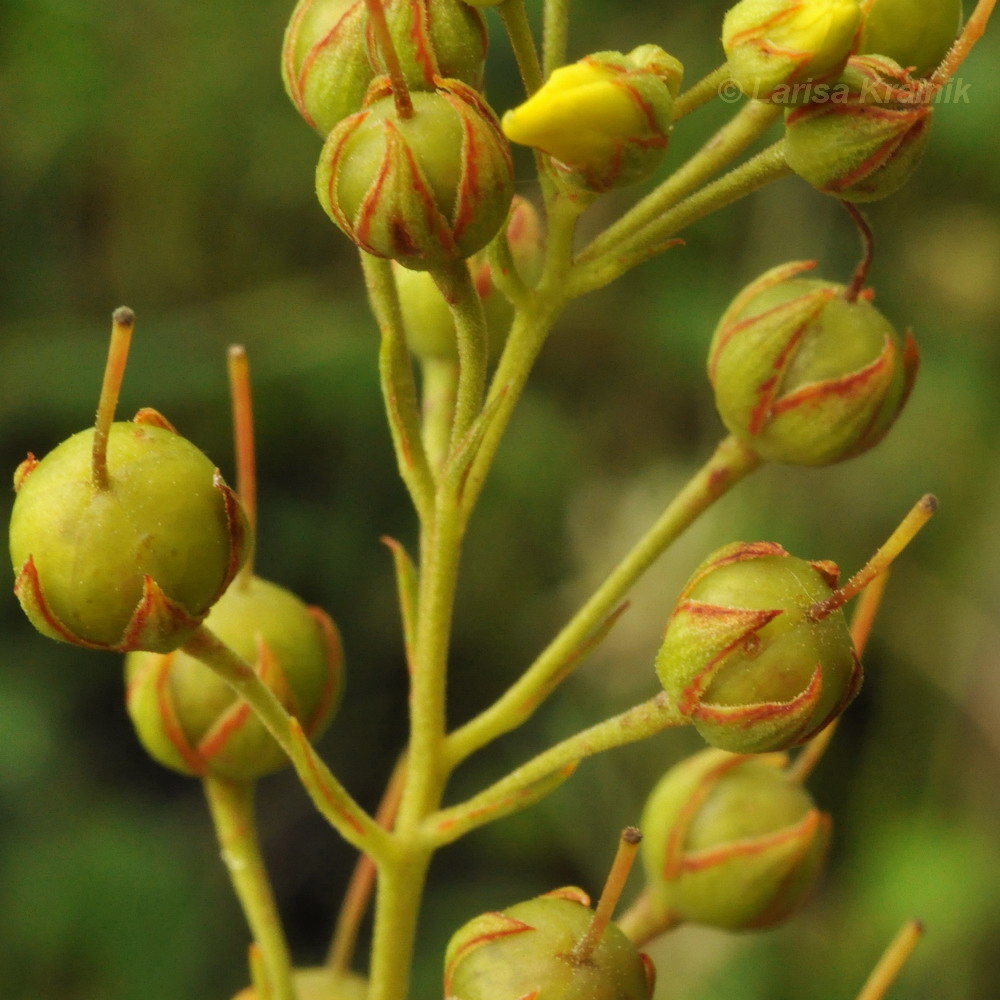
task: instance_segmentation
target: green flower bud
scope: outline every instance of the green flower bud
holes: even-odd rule
[[[184,774],[246,780],[274,772],[289,764],[285,754],[246,703],[207,666],[178,649],[167,654],[133,653],[126,658],[127,708],[144,748],[160,763]],[[310,738],[316,738],[326,729],[338,704],[343,682],[343,653],[337,628],[319,608],[309,607],[285,589],[257,577],[237,580],[215,605],[205,624],[255,669]]]
[[[369,59],[366,35],[367,13],[364,0],[299,0],[285,32],[281,64],[282,76],[286,91],[296,108],[309,125],[325,136],[338,123],[361,108],[365,95],[374,75]]]
[[[858,0],[741,0],[727,12],[723,22],[722,40],[732,78],[746,95],[758,99],[767,99],[778,90],[803,81],[828,79],[840,73],[852,51],[862,14]]]
[[[246,523],[242,508],[209,459],[153,411],[143,411],[134,421],[111,424],[107,452],[108,487],[96,486],[91,465],[95,432],[92,428],[70,437],[39,462],[31,455],[14,476],[17,493],[10,525],[10,551],[16,578],[15,592],[34,627],[49,637],[95,649],[168,651],[183,643],[194,631],[234,577],[246,553]]]
[[[434,90],[439,77],[458,79],[476,90],[482,90],[488,38],[485,20],[481,13],[460,0],[383,0],[387,20],[407,85],[416,90]],[[368,46],[370,59],[378,74],[389,72],[369,24]]]
[[[411,351],[419,357],[457,359],[457,337],[452,313],[437,286],[429,274],[398,266],[394,267],[407,343]],[[515,195],[507,228],[507,234],[513,260],[521,277],[530,284],[538,279],[542,258],[542,242],[541,221],[537,209],[523,197]],[[492,269],[484,250],[470,259],[469,266],[473,281],[484,305],[491,356],[498,356],[505,342],[514,313],[513,306],[493,282]]]
[[[523,104],[503,115],[503,131],[514,142],[535,147],[549,154],[571,184],[597,192],[634,183],[651,175],[665,156],[672,124],[673,103],[684,72],[680,62],[655,45],[642,45],[626,55],[616,52],[600,52],[554,71],[544,85]]]
[[[904,67],[913,67],[916,76],[928,76],[942,61],[959,34],[963,11],[962,0],[861,0],[864,19],[857,51],[861,54],[875,54],[887,57]]]
[[[671,617],[656,660],[656,670],[664,690],[710,745],[739,754],[780,750],[807,741],[842,712],[859,691],[863,673],[841,608],[817,614],[816,605],[837,590],[838,568],[830,562],[810,562],[790,556],[779,544],[736,542],[716,551],[697,569],[684,588]]]
[[[398,114],[387,80],[379,78],[368,93],[365,109],[342,122],[326,139],[317,170],[317,195],[330,217],[361,249],[421,271],[469,257],[488,243],[506,219],[513,192],[513,169],[509,148],[487,103],[471,88],[457,80],[439,79],[436,92],[412,92],[414,115],[405,119]]]
[[[767,461],[808,465],[830,464],[858,454],[879,442],[899,414],[913,386],[919,362],[917,346],[909,333],[903,341],[882,314],[871,304],[871,292],[862,292],[851,302],[844,285],[797,276],[815,266],[814,262],[793,262],[768,271],[741,292],[723,315],[710,346],[708,372],[721,418],[730,431]]]
[[[651,1000],[656,973],[648,957],[640,954],[615,924],[609,923],[599,943],[584,960],[574,958],[574,949],[587,932],[594,915],[587,894],[570,886],[499,911],[477,916],[452,936],[445,957],[445,994],[448,1000],[604,1000]]]
[[[287,93],[304,119],[325,137],[341,121],[360,110],[376,72],[383,72],[382,60],[370,25],[365,0],[300,0],[286,29],[282,54],[282,75]],[[385,10],[407,84],[414,89],[433,89],[435,76],[459,79],[476,89],[482,88],[487,40],[485,22],[481,14],[457,0],[389,0]]]
[[[806,104],[786,112],[785,155],[789,167],[819,191],[850,202],[877,201],[894,193],[909,179],[921,159],[928,140],[933,112],[934,89],[916,84],[896,63],[882,57],[852,57],[834,99]]]
[[[298,1000],[366,1000],[368,992],[367,982],[359,976],[353,974],[336,972],[323,967],[293,970],[293,982]],[[258,1000],[257,991],[252,987],[247,987],[234,996],[232,1000]]]
[[[666,773],[650,795],[643,814],[643,855],[653,908],[664,921],[697,923],[730,930],[764,928],[786,919],[806,901],[821,874],[830,835],[831,819],[816,808],[807,792],[783,772],[784,756],[746,757],[708,749],[680,763]]]

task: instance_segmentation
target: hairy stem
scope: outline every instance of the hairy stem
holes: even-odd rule
[[[451,267],[432,270],[430,273],[451,311],[455,327],[458,353],[458,382],[450,442],[452,446],[468,429],[482,408],[486,380],[487,360],[487,331],[482,302],[472,280],[468,267],[463,260]]]
[[[611,248],[601,256],[582,264],[570,281],[569,294],[576,297],[606,286],[635,266],[664,249],[675,235],[690,225],[750,194],[771,182],[787,176],[792,172],[785,159],[784,141],[780,140],[714,182],[707,185]]]
[[[556,69],[565,64],[567,60],[569,20],[571,0],[545,0],[543,34],[543,66],[546,79]]]
[[[695,191],[747,149],[776,121],[782,112],[781,106],[757,101],[750,101],[691,157],[668,178],[593,241],[580,255],[581,262],[589,262],[613,251]],[[714,82],[712,94],[719,84]],[[720,69],[707,80],[712,80]]]
[[[306,738],[298,721],[287,712],[271,689],[267,687],[250,665],[203,624],[181,648],[185,652],[209,667],[246,701],[288,756],[305,788],[319,811],[349,843],[378,857],[387,849],[387,835],[355,801],[318,757]]]
[[[429,463],[421,438],[421,426],[413,368],[406,344],[397,290],[389,262],[363,252],[360,255],[369,298],[381,335],[379,361],[381,383],[388,421],[400,475],[409,492],[415,508],[422,517],[429,516],[433,503],[434,483]]]
[[[529,96],[541,87],[543,78],[536,45],[526,11],[525,0],[504,0],[499,7],[499,11],[511,42],[526,91]]]
[[[276,1000],[295,1000],[296,996],[292,980],[292,967],[289,952],[264,864],[256,829],[254,803],[255,783],[206,777],[203,784],[224,861],[257,947],[266,978],[268,994]]]

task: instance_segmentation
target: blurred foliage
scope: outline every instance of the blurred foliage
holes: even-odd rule
[[[259,571],[329,609],[344,630],[350,672],[344,712],[322,749],[360,800],[373,807],[404,732],[405,676],[385,533],[413,542],[413,521],[395,475],[377,387],[375,330],[364,309],[355,254],[317,208],[311,187],[317,143],[283,95],[276,65],[289,1],[4,0],[0,33],[0,447],[10,470],[29,448],[40,455],[92,418],[111,309],[126,301],[140,317],[121,413],[155,405],[232,473],[224,352],[230,342],[246,343],[254,370],[261,470]],[[939,108],[931,153],[906,191],[869,211],[879,242],[872,278],[881,308],[919,335],[925,366],[909,409],[880,448],[839,468],[762,470],[696,525],[636,590],[631,608],[602,649],[536,719],[458,773],[454,795],[470,790],[558,738],[652,693],[656,642],[680,585],[705,552],[736,537],[776,539],[799,554],[857,568],[922,491],[939,493],[942,511],[898,566],[868,655],[866,687],[811,785],[836,822],[830,874],[814,906],[776,933],[735,937],[688,928],[659,943],[663,996],[705,1000],[851,999],[896,926],[916,914],[930,930],[892,999],[993,1000],[1000,929],[1000,573],[1000,339],[1000,148],[998,142],[1000,24],[961,71],[969,102]],[[473,526],[454,642],[453,720],[463,720],[500,693],[702,459],[721,432],[703,376],[704,352],[718,313],[744,282],[783,259],[819,258],[825,275],[846,280],[858,254],[856,233],[837,205],[790,179],[691,230],[686,245],[572,309],[547,347]],[[245,982],[245,929],[218,861],[199,788],[146,761],[125,718],[119,668],[110,658],[40,640],[9,598],[0,607],[0,992],[5,1000],[166,1000],[226,997]],[[666,765],[698,745],[685,731],[590,762],[544,805],[450,847],[433,870],[414,997],[440,996],[440,960],[448,934],[472,915],[571,881],[598,891],[620,826],[637,818],[646,791]],[[299,962],[320,959],[353,857],[313,814],[292,778],[279,775],[261,789],[262,830]],[[656,41],[683,59],[691,82],[718,63],[719,0],[660,5],[577,0],[572,53]],[[496,21],[490,97],[501,110],[517,100],[516,71]],[[719,105],[684,123],[674,140],[675,163],[729,113]],[[625,191],[596,207],[586,225],[595,231],[635,195]]]

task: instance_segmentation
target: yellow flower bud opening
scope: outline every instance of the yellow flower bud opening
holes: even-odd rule
[[[776,88],[788,83],[809,78],[823,78],[839,72],[852,50],[862,18],[859,0],[742,0],[727,12],[723,25],[722,39],[734,80],[751,96],[763,98]]]
[[[574,167],[600,171],[607,167],[615,156],[621,141],[645,129],[646,119],[642,109],[628,89],[620,85],[616,79],[620,74],[608,67],[596,65],[587,60],[555,70],[540,90],[519,107],[506,113],[502,120],[503,131],[511,141],[537,148]]]

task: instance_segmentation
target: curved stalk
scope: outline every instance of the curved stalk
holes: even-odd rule
[[[297,720],[286,711],[271,689],[267,687],[250,665],[203,624],[181,648],[185,652],[209,667],[247,702],[288,756],[305,788],[319,811],[350,844],[377,857],[384,854],[389,846],[387,834],[355,801],[315,753]]]

